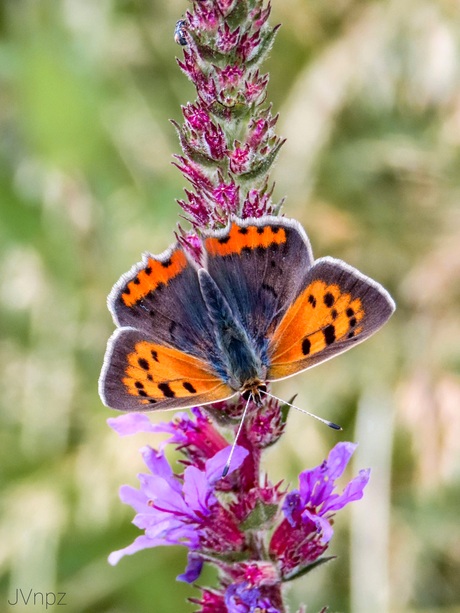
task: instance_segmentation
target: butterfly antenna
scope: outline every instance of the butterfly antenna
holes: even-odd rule
[[[232,445],[230,453],[222,473],[222,478],[224,478],[228,473],[230,466],[231,461],[238,439],[241,432],[242,428],[250,401],[252,398],[252,393],[248,399],[246,403],[236,436]]]
[[[341,426],[330,421],[322,418],[316,415],[298,407],[294,405],[275,396],[264,390],[258,390],[263,394],[275,399],[305,414],[314,418],[323,423],[329,427],[335,430],[343,430]]]

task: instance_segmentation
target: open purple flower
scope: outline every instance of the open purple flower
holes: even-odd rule
[[[143,458],[151,474],[139,474],[140,490],[124,485],[119,492],[122,501],[132,506],[137,512],[133,523],[145,532],[126,548],[112,553],[109,558],[110,564],[116,564],[123,556],[132,554],[142,549],[164,545],[185,545],[192,552],[197,550],[207,553],[220,553],[241,550],[244,543],[244,536],[240,531],[232,513],[219,502],[214,493],[215,483],[220,479],[230,451],[228,446],[206,462],[204,471],[189,465],[185,470],[182,479],[177,478],[163,453],[146,446],[142,451]],[[199,557],[192,556],[185,574],[181,576],[184,580],[195,580],[201,569]],[[234,452],[229,473],[238,469],[248,454],[247,450],[237,446]]]
[[[110,425],[121,435],[133,434],[140,431],[168,433],[171,437],[162,444],[160,452],[146,446],[142,451],[149,473],[139,475],[140,490],[127,486],[120,488],[121,499],[136,510],[134,524],[144,531],[130,546],[111,554],[109,561],[115,565],[120,558],[144,548],[179,544],[188,548],[188,563],[185,571],[177,579],[191,583],[198,579],[205,561],[216,564],[220,578],[220,590],[203,590],[202,599],[192,601],[202,606],[201,613],[216,611],[241,613],[259,610],[283,612],[281,589],[283,583],[328,559],[323,557],[332,535],[332,516],[350,502],[361,498],[369,477],[369,470],[363,470],[340,492],[336,491],[336,481],[343,473],[356,447],[353,443],[338,443],[320,466],[300,473],[299,488],[286,493],[270,483],[267,477],[256,481],[253,474],[259,474],[260,449],[280,434],[275,404],[266,413],[277,426],[269,429],[259,411],[248,417],[247,428],[242,428],[240,442],[235,449],[228,476],[223,479],[222,474],[230,449],[220,432],[201,409],[195,408],[191,417],[184,412],[176,414],[171,422],[152,424],[144,414],[129,414],[110,420]],[[163,454],[163,447],[172,443],[185,457],[186,468],[181,475],[175,474]],[[238,403],[232,408],[238,415]]]
[[[326,549],[333,533],[331,520],[335,512],[349,503],[362,497],[364,488],[368,482],[370,473],[369,469],[360,471],[357,477],[351,480],[340,495],[335,492],[335,482],[343,473],[356,447],[355,444],[344,442],[336,445],[331,451],[327,459],[316,468],[302,472],[299,477],[299,490],[292,490],[285,498],[282,508],[285,518],[275,531],[270,543],[270,554],[279,559],[282,576],[287,578],[293,571],[297,572],[316,561]]]

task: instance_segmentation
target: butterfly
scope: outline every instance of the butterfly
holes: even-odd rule
[[[280,217],[267,216],[256,219],[232,218],[225,228],[205,233],[202,238],[203,266],[198,266],[178,242],[160,255],[145,254],[142,261],[121,277],[109,295],[108,304],[117,328],[109,340],[99,383],[100,396],[106,406],[125,411],[136,411],[184,408],[225,400],[238,393],[259,403],[267,383],[292,376],[349,349],[374,333],[388,320],[395,308],[392,298],[381,285],[340,260],[329,257],[314,260],[308,238],[298,221]]]

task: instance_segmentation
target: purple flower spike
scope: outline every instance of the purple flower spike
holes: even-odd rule
[[[187,45],[183,46],[183,59],[177,60],[180,68],[196,87],[197,100],[182,107],[184,122],[182,127],[175,123],[183,152],[176,165],[192,185],[194,192],[187,192],[187,199],[177,200],[196,230],[219,227],[225,224],[231,214],[246,215],[253,209],[258,217],[277,209],[271,200],[271,189],[262,191],[256,186],[268,184],[268,174],[283,141],[274,134],[276,119],[271,117],[270,110],[260,108],[266,97],[268,75],[260,75],[259,67],[270,51],[278,28],[271,28],[268,24],[270,5],[264,6],[261,0],[247,3],[236,0],[194,0],[193,11],[187,12],[183,27],[187,34]],[[224,192],[223,186],[231,186],[232,193]],[[257,185],[247,181],[257,176]],[[239,142],[234,142],[236,125]]]
[[[122,437],[142,432],[165,436],[158,450],[148,446],[141,450],[146,469],[139,476],[139,489],[126,485],[120,489],[120,499],[135,510],[133,522],[141,532],[132,544],[109,555],[109,563],[115,565],[122,557],[150,547],[181,545],[187,549],[187,566],[177,579],[191,584],[199,579],[204,563],[212,564],[219,574],[216,588],[199,587],[201,597],[189,599],[199,607],[197,613],[286,613],[283,597],[283,584],[331,558],[324,556],[333,535],[333,516],[348,503],[360,499],[369,478],[369,470],[362,470],[340,492],[335,483],[343,474],[356,446],[351,443],[337,443],[321,466],[301,472],[298,489],[288,490],[283,482],[272,483],[261,468],[262,453],[284,433],[288,408],[266,391],[259,402],[242,396],[177,413],[170,421],[152,424],[145,413],[129,413],[107,422]],[[192,228],[176,230],[177,240],[191,261],[202,267],[215,262],[202,246],[208,231],[222,228],[235,216],[245,219],[278,214],[284,201],[273,201],[274,186],[269,173],[284,142],[275,132],[278,116],[272,114],[271,104],[265,104],[269,76],[261,72],[261,64],[270,52],[279,26],[269,26],[270,0],[191,0],[190,7],[176,25],[175,38],[184,54],[177,64],[196,89],[196,100],[183,105],[181,122],[172,121],[182,149],[173,162],[188,182],[178,203]],[[251,303],[249,322],[242,327],[252,336],[262,322],[260,337],[250,339],[257,345],[266,341],[298,292],[297,287],[282,295],[270,284],[245,288],[235,273],[235,287],[227,286],[217,274],[214,279],[229,302],[230,293],[243,296],[241,306]],[[222,247],[229,240],[224,237],[218,259],[241,276],[252,262],[247,251],[257,249],[254,279],[264,270],[279,274],[279,262],[288,255],[286,240],[272,238],[279,230],[277,223],[268,233],[257,227],[259,237],[242,227],[240,232],[249,236],[233,243],[240,251]],[[192,324],[197,337],[208,330],[196,308],[178,294],[186,282],[196,283],[196,299],[201,300],[199,280],[187,268],[164,278],[179,291],[170,301],[156,300],[157,292],[143,294],[136,304],[155,318],[157,309],[167,328],[176,306],[190,311],[190,319],[168,330],[182,342],[175,348],[185,352]],[[161,360],[159,353],[160,371],[148,370],[148,387],[158,386],[165,396],[182,400],[183,387],[197,398],[213,398],[178,374],[171,386],[160,384]],[[164,454],[170,444],[179,458],[175,472]],[[243,323],[245,311],[230,305],[235,321]],[[278,306],[273,319],[266,318],[269,301]],[[151,275],[153,267],[140,272],[132,284]],[[270,356],[261,351],[260,359],[270,373]],[[130,362],[130,368],[142,370],[146,359]],[[136,381],[135,395],[147,394],[141,381]],[[116,304],[117,316],[125,310],[123,304]],[[227,343],[238,326],[231,324]],[[125,296],[137,287],[128,283]],[[133,315],[128,314],[125,325],[131,325]],[[208,311],[210,327],[215,322]],[[172,260],[160,263],[169,268]],[[306,613],[303,605],[296,613]]]

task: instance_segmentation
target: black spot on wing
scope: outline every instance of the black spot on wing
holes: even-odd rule
[[[311,343],[309,339],[307,338],[305,338],[302,342],[302,352],[304,355],[308,355],[310,352],[311,347]]]
[[[158,385],[158,389],[162,392],[165,397],[169,398],[173,398],[175,397],[175,393],[174,392],[167,383],[161,383],[159,384]]]
[[[193,394],[196,393],[196,389],[194,387],[191,383],[186,381],[183,384],[184,389]]]
[[[335,334],[335,327],[331,324],[324,328],[323,333],[326,344],[329,345],[335,342],[336,339]]]
[[[325,305],[330,308],[331,307],[332,307],[335,301],[334,296],[329,292],[327,292],[324,296],[323,300]]]
[[[139,358],[138,361],[139,366],[143,369],[145,370],[149,370],[149,362],[144,358]]]

